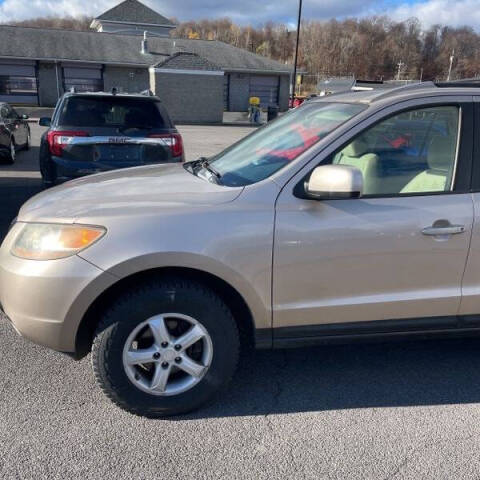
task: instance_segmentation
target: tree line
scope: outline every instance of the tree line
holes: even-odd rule
[[[452,54],[453,58],[451,79],[468,78],[480,76],[480,35],[469,27],[455,28],[438,24],[424,29],[418,19],[412,18],[402,22],[394,21],[386,16],[323,21],[307,20],[302,22],[299,56],[299,66],[304,71],[316,76],[338,76],[353,75],[357,78],[372,80],[407,79],[446,80]],[[296,31],[289,29],[285,24],[269,22],[257,27],[237,25],[227,18],[222,19],[181,22],[171,19],[179,25],[173,32],[174,37],[211,40],[218,40],[285,63],[293,63]],[[38,18],[14,23],[15,25],[82,30],[88,30],[92,17],[76,18]]]

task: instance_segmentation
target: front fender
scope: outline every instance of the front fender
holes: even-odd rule
[[[133,275],[151,270],[164,268],[191,269],[218,277],[235,289],[244,300],[251,311],[256,328],[271,328],[272,318],[269,295],[262,297],[246,278],[232,268],[217,260],[200,254],[184,252],[157,252],[131,258],[106,270],[105,274],[110,278],[114,278],[118,281],[123,280]],[[107,281],[105,290],[111,286]],[[101,295],[99,291],[97,297]]]

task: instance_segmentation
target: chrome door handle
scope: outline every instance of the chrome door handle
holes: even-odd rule
[[[448,226],[437,227],[433,226],[427,227],[422,230],[422,234],[430,236],[448,235],[464,233],[466,228],[462,225],[450,225]]]

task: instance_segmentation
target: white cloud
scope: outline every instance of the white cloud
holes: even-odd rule
[[[0,21],[5,22],[15,20],[20,20],[38,17],[57,16],[70,16],[77,17],[83,15],[95,15],[101,13],[115,5],[119,1],[113,0],[89,0],[88,2],[84,0],[5,0],[0,5]]]
[[[270,20],[287,22],[295,19],[297,12],[297,2],[290,0],[244,0],[240,2],[236,0],[184,0],[177,2],[170,0],[142,0],[148,5],[167,17],[175,17],[182,20],[208,18],[230,17],[235,21],[242,23],[260,23]],[[89,1],[81,0],[4,0],[0,5],[0,22],[47,16],[62,16],[99,15],[122,0],[93,0]],[[308,0],[304,5],[304,18],[331,18],[336,16],[357,15],[361,13],[365,5],[370,6],[375,5],[375,0]]]
[[[404,20],[413,16],[418,17],[425,27],[438,23],[454,26],[469,25],[480,31],[480,0],[416,0],[413,4],[407,0],[398,0],[399,6],[392,6],[392,0],[305,0],[304,5],[304,19],[328,19],[334,17],[340,18],[348,16],[363,16],[375,14],[387,14],[396,20]],[[175,17],[182,20],[208,18],[231,17],[234,21],[244,24],[252,23],[257,24],[270,20],[295,23],[297,11],[297,0],[216,0],[142,0],[148,5],[167,17]],[[5,0],[0,5],[0,22],[45,16],[62,16],[99,15],[122,0]]]
[[[430,0],[416,4],[404,4],[397,7],[388,13],[394,20],[404,20],[410,17],[417,17],[425,28],[437,24],[448,25],[454,27],[467,25],[480,31],[480,0]]]

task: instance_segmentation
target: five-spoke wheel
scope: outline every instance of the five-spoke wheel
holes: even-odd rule
[[[240,340],[237,323],[223,298],[210,288],[197,282],[178,278],[172,278],[159,281],[148,281],[119,296],[109,305],[100,321],[92,347],[92,362],[96,380],[109,398],[123,409],[133,413],[150,417],[162,417],[188,412],[212,400],[228,383],[233,375],[238,361]]]
[[[187,391],[195,385],[202,379],[209,367],[213,356],[213,348],[211,339],[206,329],[194,318],[178,313],[157,315],[143,322],[134,329],[126,341],[123,354],[123,364],[129,378],[139,389],[154,395],[174,395]]]

